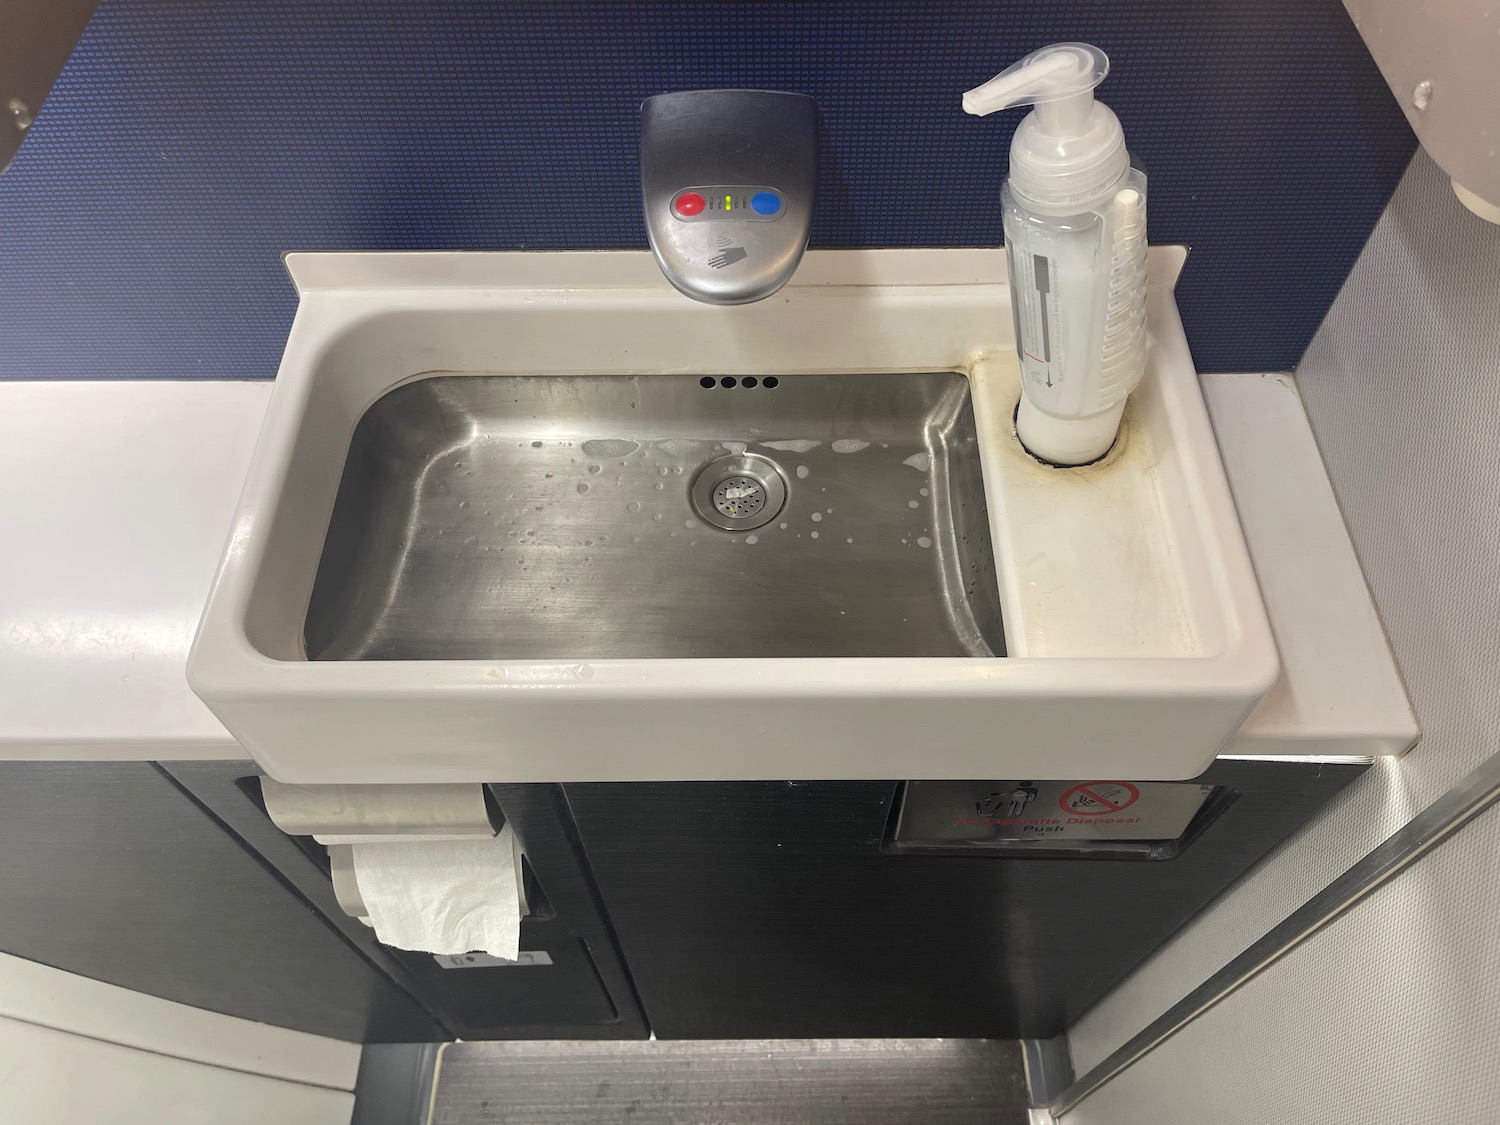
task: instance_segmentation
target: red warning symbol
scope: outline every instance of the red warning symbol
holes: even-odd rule
[[[1066,791],[1058,800],[1058,805],[1063,811],[1078,816],[1103,816],[1118,813],[1130,807],[1139,799],[1140,791],[1136,786],[1125,782],[1092,781],[1074,786]]]

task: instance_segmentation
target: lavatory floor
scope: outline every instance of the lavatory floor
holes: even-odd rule
[[[881,1040],[648,1041],[642,1042],[482,1042],[447,1044],[438,1061],[431,1125],[836,1125],[1026,1125],[1027,1101],[1021,1049],[1016,1041],[893,1039]]]

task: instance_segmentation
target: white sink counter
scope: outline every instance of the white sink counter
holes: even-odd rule
[[[242,748],[188,688],[184,664],[222,550],[271,388],[269,382],[82,381],[0,382],[0,688],[0,759],[184,760],[246,757]]]
[[[0,759],[183,760],[248,756],[189,689],[183,674],[186,655],[224,544],[270,387],[269,383],[80,381],[63,383],[0,383],[0,517],[9,549],[0,558]],[[1400,753],[1416,732],[1293,385],[1287,376],[1237,375],[1205,378],[1205,392],[1281,656],[1282,677],[1224,752],[1251,755]]]

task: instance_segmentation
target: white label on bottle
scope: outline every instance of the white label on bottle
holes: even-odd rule
[[[1018,292],[1012,296],[1016,301],[1022,376],[1034,398],[1049,400],[1060,394],[1063,371],[1062,354],[1063,343],[1056,259],[1045,255],[1024,252],[1019,255],[1020,273]]]

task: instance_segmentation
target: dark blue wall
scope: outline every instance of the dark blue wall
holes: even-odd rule
[[[1298,360],[1415,149],[1409,130],[1338,0],[905,0],[876,3],[467,3],[445,0],[105,0],[0,187],[0,377],[272,377],[296,301],[277,259],[283,249],[524,249],[644,247],[634,167],[638,102],[652,92],[710,86],[756,86],[806,92],[821,104],[826,135],[814,247],[963,246],[999,244],[998,187],[1018,110],[982,121],[961,114],[959,95],[1022,54],[1054,40],[1085,39],[1106,48],[1115,68],[1101,90],[1151,177],[1151,240],[1193,245],[1179,299],[1201,370],[1287,370]]]

